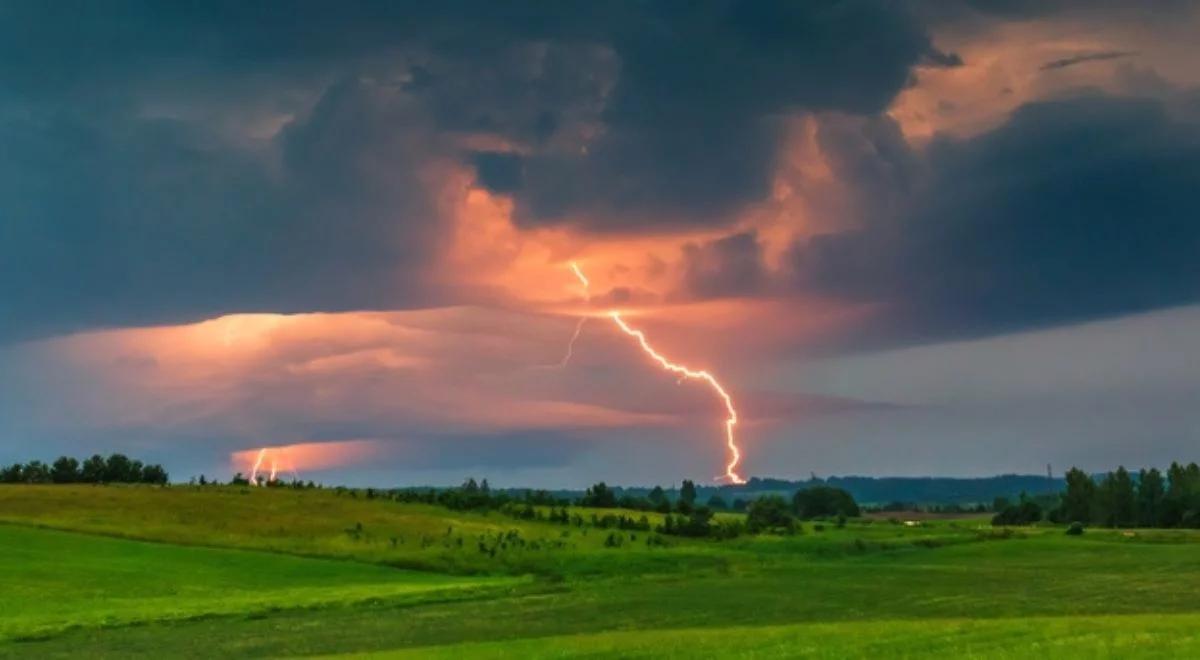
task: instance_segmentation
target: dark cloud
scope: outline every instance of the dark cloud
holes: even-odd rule
[[[413,302],[417,293],[400,282],[418,282],[419,269],[439,236],[426,191],[417,176],[422,146],[392,127],[403,117],[403,105],[377,86],[350,81],[332,87],[311,112],[293,122],[265,152],[228,144],[201,125],[176,119],[136,117],[119,111],[93,113],[74,108],[39,108],[0,121],[0,215],[0,340],[68,331],[90,326],[169,322],[239,311],[291,311],[347,309]]]
[[[1130,3],[1122,0],[910,0],[909,4],[922,19],[931,23],[947,21],[965,21],[983,19],[1028,20],[1059,15],[1105,17],[1110,19],[1131,20],[1142,22],[1169,21],[1194,9],[1195,3],[1190,0],[1152,0],[1140,3]]]
[[[769,278],[762,259],[762,248],[754,232],[744,232],[701,244],[690,244],[684,247],[683,254],[684,283],[688,294],[701,297],[722,297],[761,293]]]
[[[518,190],[521,186],[523,178],[521,158],[514,154],[491,152],[480,152],[472,155],[479,183],[492,192],[501,193],[508,193]]]
[[[924,182],[892,218],[859,231],[815,238],[796,249],[794,262],[803,286],[840,296],[885,303],[890,311],[878,333],[908,339],[987,334],[1033,326],[1113,315],[1190,302],[1200,298],[1200,199],[1194,194],[1200,184],[1200,126],[1172,120],[1158,101],[1098,96],[1025,105],[1002,127],[969,140],[941,140],[931,147]]]
[[[914,65],[954,65],[955,57],[936,51],[919,22],[899,5],[855,1],[818,3],[491,3],[461,1],[444,3],[302,2],[279,6],[220,1],[188,6],[148,2],[8,3],[0,10],[0,217],[0,341],[95,326],[191,320],[234,311],[296,311],[415,305],[432,296],[420,276],[445,234],[424,168],[464,157],[486,187],[515,195],[522,224],[578,221],[593,229],[646,229],[672,223],[713,221],[766,193],[779,141],[778,115],[801,109],[876,114],[910,79]],[[511,146],[478,154],[462,144],[472,136]]]
[[[534,224],[574,219],[593,229],[628,230],[666,222],[700,223],[726,219],[730,210],[766,195],[781,134],[776,120],[781,114],[803,110],[833,110],[867,114],[880,112],[907,83],[916,64],[954,65],[958,59],[935,50],[921,25],[895,5],[851,2],[843,3],[720,3],[647,5],[648,15],[614,33],[611,42],[620,63],[619,75],[603,114],[604,132],[576,151],[538,150],[526,159],[526,186],[517,193],[521,222]]]
[[[1043,71],[1061,69],[1085,62],[1109,60],[1130,57],[1138,54],[1137,51],[1102,51],[1100,52],[1082,53],[1069,57],[1049,61],[1040,66],[1039,70]]]

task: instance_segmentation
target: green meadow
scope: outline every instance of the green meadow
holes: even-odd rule
[[[0,486],[0,657],[708,657],[1197,657],[1200,647],[1200,533],[1178,530],[1089,530],[1076,537],[1053,525],[994,529],[981,517],[921,521],[852,519],[845,525],[805,523],[795,536],[747,535],[725,540],[660,537],[652,533],[607,530],[447,509],[335,491],[219,487],[49,486]]]

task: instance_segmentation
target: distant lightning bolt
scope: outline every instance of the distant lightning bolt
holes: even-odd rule
[[[735,470],[741,459],[741,454],[736,442],[734,429],[739,420],[732,398],[712,374],[705,370],[696,370],[670,361],[650,345],[644,333],[629,326],[623,319],[618,311],[610,310],[608,315],[623,333],[635,338],[644,352],[648,355],[664,369],[679,375],[680,382],[685,379],[700,380],[705,382],[722,398],[727,414],[725,425],[726,444],[730,455],[725,472],[718,479],[726,479],[733,484],[741,484],[746,482]],[[586,291],[590,291],[590,283],[576,263],[572,262],[570,266]],[[567,357],[570,358],[570,346]]]
[[[266,453],[266,449],[264,446],[259,452],[253,465],[249,479],[250,485],[258,485],[257,480],[257,475]]]
[[[573,355],[573,351],[574,345],[579,337],[583,327],[588,319],[588,317],[581,317],[576,324],[573,334],[570,339],[567,346],[566,352],[564,356],[557,366],[560,368],[565,367],[568,363]]]
[[[574,346],[580,335],[582,330],[589,317],[584,316],[579,318],[572,335],[567,345],[565,354],[559,363],[548,368],[565,368],[573,356]],[[582,284],[585,297],[590,300],[590,283],[586,277],[573,261],[571,266],[575,274]]]
[[[295,469],[294,464],[286,454],[286,449],[275,447],[263,447],[258,452],[249,477],[249,481],[251,485],[259,485],[257,480],[260,470],[262,470],[264,461],[268,459],[268,450],[270,453],[270,468],[268,477],[266,483],[276,482],[279,466],[280,452],[283,451],[285,455],[283,458],[287,460],[288,468],[295,480],[299,480],[298,474]]]

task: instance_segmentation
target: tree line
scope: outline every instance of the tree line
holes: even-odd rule
[[[439,489],[403,489],[391,491],[365,490],[366,498],[384,497],[401,502],[437,505],[456,510],[498,511],[519,519],[540,520],[566,525],[581,526],[589,522],[594,528],[633,531],[652,531],[666,535],[691,537],[732,538],[744,533],[793,533],[799,530],[798,521],[829,518],[843,524],[846,518],[860,516],[860,509],[850,493],[834,487],[816,486],[795,491],[790,501],[778,495],[761,496],[743,505],[746,519],[716,518],[715,513],[730,509],[718,496],[710,497],[706,504],[698,504],[696,484],[688,479],[682,482],[677,499],[673,503],[659,485],[642,497],[620,494],[603,482],[596,483],[574,500],[555,496],[544,490],[526,490],[521,494],[491,489],[486,479],[479,481],[469,477],[460,487]],[[652,525],[644,515],[636,519],[624,515],[592,513],[589,517],[568,511],[567,506],[597,509],[622,509],[659,512],[664,515],[662,524]]]
[[[68,456],[62,456],[49,464],[34,460],[24,463],[16,463],[0,469],[0,483],[25,483],[34,484],[57,483],[135,483],[166,484],[170,477],[161,464],[147,464],[115,452],[106,458],[96,454],[82,461]]]
[[[1072,468],[1065,474],[1065,488],[1056,501],[1022,495],[1018,503],[1009,503],[999,498],[993,508],[998,511],[992,520],[995,525],[1030,524],[1044,519],[1051,522],[1112,527],[1200,528],[1200,467],[1194,462],[1185,466],[1175,461],[1164,473],[1156,468],[1140,470],[1136,475],[1121,467],[1097,479],[1078,468]]]

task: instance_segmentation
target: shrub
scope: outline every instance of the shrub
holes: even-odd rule
[[[782,497],[775,495],[766,495],[751,502],[747,510],[747,529],[752,533],[773,532],[792,533],[795,528],[795,521],[789,510],[788,504]]]
[[[1069,527],[1067,528],[1066,533],[1068,535],[1076,536],[1084,534],[1084,526],[1081,522],[1077,521],[1071,523]]]
[[[842,489],[826,486],[816,486],[797,491],[793,497],[793,508],[796,515],[802,519],[839,516],[846,517],[856,517],[860,515],[860,509],[850,493]]]

